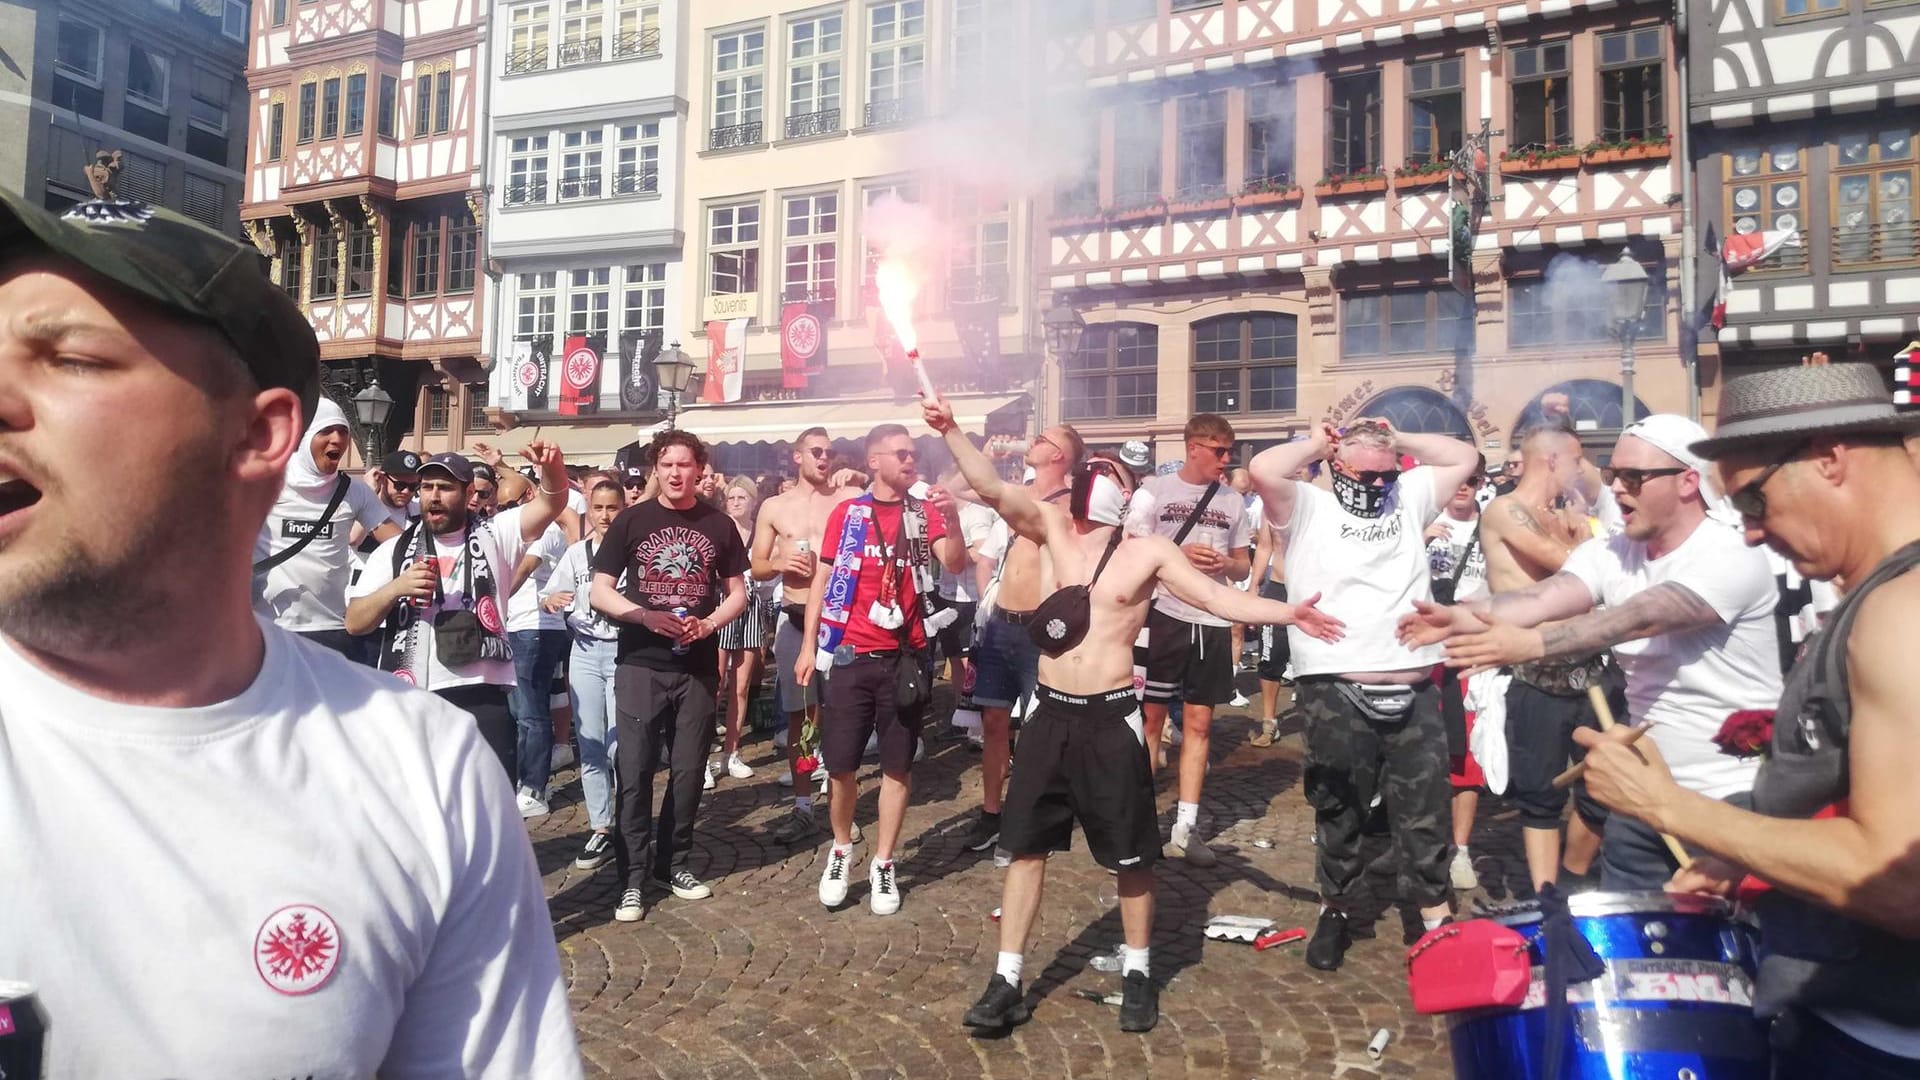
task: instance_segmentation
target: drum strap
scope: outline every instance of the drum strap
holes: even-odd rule
[[[1538,899],[1543,918],[1541,942],[1544,959],[1545,1006],[1546,1010],[1544,1060],[1546,1065],[1545,1080],[1559,1080],[1572,1024],[1567,994],[1570,985],[1592,981],[1606,973],[1605,964],[1573,923],[1566,896],[1550,883],[1540,888]]]

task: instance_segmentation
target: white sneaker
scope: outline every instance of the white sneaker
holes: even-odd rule
[[[926,753],[926,743],[924,739],[918,742],[915,752],[911,760],[916,763],[924,760]]]
[[[879,752],[878,734],[876,730],[869,738],[863,751],[863,758],[873,758],[878,756]]]
[[[883,863],[876,859],[870,863],[870,911],[876,915],[891,915],[899,910],[901,898],[896,879],[896,865],[891,861]]]
[[[731,778],[744,780],[750,778],[754,775],[752,768],[745,764],[737,752],[728,756],[726,763],[726,771]]]
[[[776,782],[778,786],[784,789],[791,786],[793,781],[793,775],[790,767],[782,772]]]
[[[1231,706],[1237,708],[1246,707],[1250,704],[1250,700],[1242,693],[1236,690],[1235,694],[1230,703]]]
[[[818,889],[819,901],[827,908],[836,908],[845,903],[848,894],[851,848],[841,850],[830,846],[829,852]]]
[[[863,835],[860,827],[856,821],[852,824],[850,833],[851,843],[858,844],[863,841]]]
[[[773,742],[776,749],[783,751],[787,750],[789,735],[786,727],[783,726],[776,730],[773,738]]]
[[[551,769],[556,772],[561,771],[574,765],[576,760],[575,754],[571,745],[561,744],[554,747],[551,759]]]
[[[1452,886],[1457,890],[1469,891],[1479,887],[1477,876],[1467,849],[1456,847],[1449,866],[1449,873]]]
[[[719,770],[719,764],[709,759],[704,767],[703,790],[713,790],[716,785],[716,776]]]
[[[547,803],[528,788],[521,787],[517,796],[517,805],[524,820],[544,816],[550,813],[550,809]]]

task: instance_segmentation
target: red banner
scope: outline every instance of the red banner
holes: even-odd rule
[[[560,366],[562,390],[559,412],[563,415],[577,416],[594,413],[597,409],[598,388],[601,366],[601,356],[589,337],[582,335],[570,335],[566,337]]]
[[[806,389],[809,376],[823,373],[826,366],[826,323],[806,302],[792,302],[784,305],[782,310],[781,343],[783,389]]]

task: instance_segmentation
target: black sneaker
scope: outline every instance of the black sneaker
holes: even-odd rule
[[[963,844],[966,850],[973,852],[985,851],[993,846],[999,839],[1001,818],[999,813],[989,813],[983,811],[966,835]]]
[[[996,971],[979,1000],[968,1010],[963,1019],[963,1025],[984,1033],[1000,1032],[1027,1021],[1031,1016],[1021,987],[1016,983],[1010,983]]]
[[[711,888],[705,884],[685,869],[675,870],[669,878],[657,879],[661,885],[668,889],[677,897],[684,900],[700,900],[710,898],[713,894]]]
[[[821,829],[810,809],[804,811],[795,807],[790,810],[772,832],[772,837],[775,842],[787,845],[809,842],[815,838]]]
[[[1119,1011],[1119,1025],[1121,1032],[1144,1033],[1156,1026],[1158,1019],[1158,988],[1147,973],[1138,971],[1128,973],[1123,977],[1122,1000]]]
[[[1315,931],[1306,948],[1305,957],[1308,965],[1318,970],[1333,971],[1339,968],[1351,943],[1348,920],[1344,913],[1329,909],[1321,913]]]
[[[575,868],[587,871],[595,870],[604,865],[613,858],[610,835],[603,832],[595,832],[590,835],[581,852],[574,862]]]

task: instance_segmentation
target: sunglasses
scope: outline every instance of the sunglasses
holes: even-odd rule
[[[630,481],[623,484],[623,487],[627,489],[640,489],[645,487],[645,481]]]
[[[1763,489],[1775,474],[1805,450],[1810,445],[1806,442],[1800,442],[1789,448],[1785,454],[1767,466],[1756,478],[1729,495],[1729,501],[1734,510],[1747,522],[1756,524],[1762,521],[1767,513],[1767,502]]]
[[[911,464],[917,461],[918,454],[916,450],[906,449],[893,451],[892,454],[900,464]]]
[[[1219,446],[1197,442],[1189,443],[1212,452],[1218,460],[1224,461],[1232,452],[1233,446]]]
[[[1671,467],[1651,469],[1640,469],[1615,467],[1611,470],[1614,478],[1628,494],[1638,495],[1645,482],[1649,479],[1680,474],[1689,471],[1686,467]]]
[[[805,449],[805,453],[817,460],[824,460],[829,456],[830,448],[826,447],[810,447]]]
[[[1370,486],[1383,486],[1393,484],[1401,475],[1401,471],[1397,469],[1388,470],[1356,470],[1353,475],[1362,484]]]
[[[419,486],[419,480],[408,481],[397,479],[392,477],[388,477],[388,481],[389,485],[396,489],[408,491],[417,490]]]

